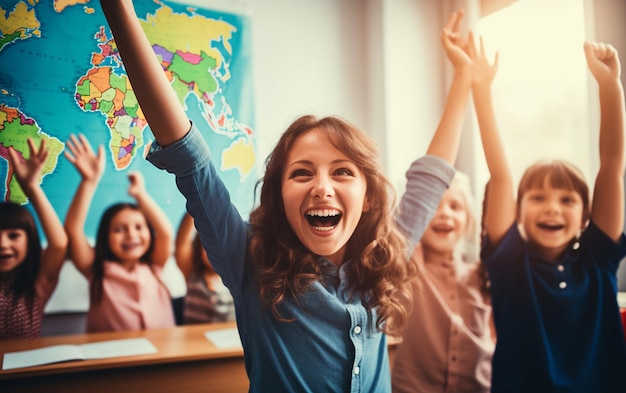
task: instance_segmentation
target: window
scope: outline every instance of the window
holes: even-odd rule
[[[476,34],[482,36],[488,54],[492,60],[495,52],[499,51],[499,68],[492,87],[495,111],[516,187],[524,170],[537,160],[558,158],[570,161],[582,170],[589,184],[593,184],[595,173],[592,162],[597,154],[597,123],[591,120],[590,114],[597,102],[597,94],[590,94],[589,75],[583,51],[585,27],[584,0],[520,0],[505,8],[481,18],[477,25]],[[489,177],[481,145],[479,141],[475,144],[477,196],[483,195],[479,192]]]

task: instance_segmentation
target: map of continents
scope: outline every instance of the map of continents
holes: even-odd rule
[[[102,144],[107,147],[107,168],[87,223],[93,231],[102,212],[108,205],[128,199],[126,192],[128,171],[143,171],[149,191],[165,209],[174,225],[178,224],[184,210],[184,201],[176,189],[172,176],[153,167],[143,158],[153,139],[122,64],[98,3],[86,0],[58,0],[53,2],[0,0],[0,158],[0,177],[4,177],[4,199],[25,204],[29,202],[13,178],[7,152],[11,145],[24,155],[28,155],[27,138],[45,139],[51,154],[43,174],[42,185],[61,217],[65,214],[79,180],[77,172],[62,155],[65,141],[73,134],[85,134],[93,146]],[[203,132],[212,149],[214,162],[233,197],[233,201],[245,216],[253,205],[253,187],[257,177],[256,136],[253,125],[253,110],[250,75],[248,24],[246,16],[212,10],[195,8],[176,2],[135,0],[135,6],[143,27],[166,74],[190,118]]]

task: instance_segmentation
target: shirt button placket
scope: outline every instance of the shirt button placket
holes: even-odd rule
[[[360,336],[362,329],[360,325],[358,325],[353,328],[353,332],[356,337]],[[360,374],[360,366],[358,365],[356,365],[353,370],[354,375],[357,376]]]
[[[565,289],[567,286],[567,282],[563,280],[558,283],[560,289]],[[557,267],[558,272],[563,273],[565,269],[564,265],[560,264],[558,264]]]
[[[365,342],[366,338],[363,330],[365,325],[367,322],[367,311],[349,305],[348,310],[350,314],[352,325],[349,332],[350,338],[354,345],[355,351],[355,356],[352,371],[352,380],[350,390],[351,393],[362,392],[363,387],[363,383],[362,379],[363,377],[361,368],[363,356],[365,348]]]

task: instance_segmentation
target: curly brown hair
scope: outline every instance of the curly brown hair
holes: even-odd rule
[[[321,277],[321,271],[316,261],[319,257],[306,248],[300,241],[289,224],[284,210],[281,189],[282,178],[287,156],[296,140],[305,133],[313,129],[322,131],[333,145],[357,165],[365,175],[367,184],[366,199],[370,207],[362,216],[352,236],[346,246],[345,260],[352,260],[349,273],[353,281],[352,293],[359,293],[366,302],[365,307],[377,310],[377,327],[388,333],[395,332],[405,324],[411,298],[410,281],[416,274],[415,265],[408,259],[406,239],[396,224],[394,212],[396,197],[394,189],[381,170],[376,146],[367,135],[343,119],[334,116],[321,118],[308,115],[299,118],[289,126],[266,161],[265,177],[256,185],[261,186],[259,206],[250,214],[250,221],[252,230],[249,251],[251,259],[257,273],[257,283],[263,303],[280,320],[286,321],[279,311],[280,304],[287,299],[295,299]]]

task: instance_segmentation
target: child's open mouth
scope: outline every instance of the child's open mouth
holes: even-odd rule
[[[432,228],[435,233],[444,234],[451,232],[453,229],[451,226],[442,224],[440,224],[432,227]]]
[[[538,223],[538,227],[541,229],[545,230],[554,231],[560,230],[564,228],[564,226],[563,224],[555,223]]]
[[[132,250],[140,245],[137,243],[131,243],[129,244],[123,244],[122,247],[123,250],[128,251]]]

